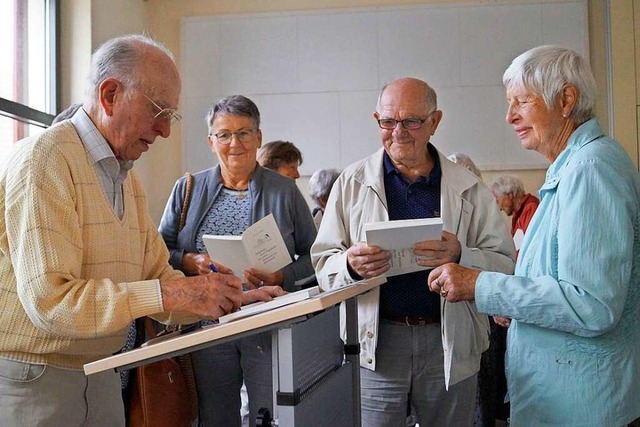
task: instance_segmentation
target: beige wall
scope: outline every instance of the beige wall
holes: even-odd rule
[[[60,4],[61,16],[61,70],[62,110],[73,103],[82,101],[85,87],[84,82],[89,69],[90,55],[101,43],[115,36],[128,33],[141,33],[147,30],[147,3],[141,0],[111,0],[107,1],[91,0],[61,0]]]
[[[180,22],[183,17],[229,14],[310,10],[419,4],[457,3],[468,4],[470,0],[451,0],[447,1],[427,0],[258,0],[191,0],[187,1],[165,0],[111,0],[107,2],[95,0],[62,0],[63,18],[71,20],[62,27],[75,27],[77,23],[79,28],[72,28],[66,36],[63,31],[63,46],[78,48],[64,58],[68,61],[63,90],[68,102],[75,101],[83,82],[77,79],[88,63],[89,51],[96,48],[99,43],[116,34],[145,31],[166,44],[174,53],[179,63],[180,56]],[[614,74],[616,78],[613,92],[615,96],[614,121],[615,134],[637,163],[638,157],[638,145],[635,90],[629,89],[635,87],[635,62],[633,46],[633,3],[640,0],[616,0],[611,2],[614,22]],[[167,140],[157,140],[153,148],[136,163],[136,169],[145,182],[152,217],[158,221],[175,180],[182,174],[182,147],[180,123]],[[604,0],[589,0],[590,58],[599,89],[596,107],[596,112],[604,129],[608,131],[606,50]],[[544,179],[544,170],[520,170],[516,171],[482,171],[486,182],[498,173],[515,173],[523,180],[527,191],[535,193]],[[304,177],[297,182],[301,190],[306,196],[308,179]],[[511,0],[498,3],[525,3],[530,0]],[[496,4],[496,0],[485,0],[480,3]],[[85,45],[91,39],[91,48]]]
[[[80,102],[82,98],[85,77],[89,68],[89,59],[93,48],[91,36],[91,3],[86,0],[62,0],[60,9],[62,26],[60,30],[61,34],[60,52],[61,66],[61,81],[62,103],[61,110],[76,102]]]
[[[638,139],[636,109],[636,95],[638,88],[636,77],[635,53],[637,49],[634,38],[634,2],[637,8],[640,4],[637,0],[611,0],[611,32],[612,46],[611,53],[613,61],[612,72],[612,94],[615,101],[613,105],[614,127],[608,132],[623,145],[635,163],[638,168]]]

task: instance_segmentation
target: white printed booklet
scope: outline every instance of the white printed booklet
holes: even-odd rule
[[[433,240],[441,240],[443,223],[441,218],[423,218],[421,219],[398,220],[369,223],[364,225],[367,245],[376,246],[391,252],[390,269],[386,272],[387,277],[428,269],[419,265],[413,250],[414,245],[420,241]]]
[[[211,259],[232,269],[235,275],[242,279],[243,271],[252,267],[269,274],[278,271],[293,261],[292,260],[279,229],[272,214],[269,214],[246,229],[241,236],[221,235],[204,235],[203,240]]]

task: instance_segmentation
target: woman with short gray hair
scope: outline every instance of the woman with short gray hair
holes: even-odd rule
[[[325,206],[326,206],[332,186],[341,172],[336,169],[319,169],[313,173],[309,181],[308,188],[309,194],[315,205],[312,214],[316,228],[319,228],[322,218]]]
[[[524,186],[521,180],[514,176],[505,174],[494,177],[489,184],[489,187],[492,191],[499,207],[506,215],[512,217],[512,221],[511,234],[514,239],[516,250],[519,251],[530,221],[536,211],[539,204],[539,199],[531,194],[525,193]]]
[[[253,101],[243,95],[233,95],[219,100],[209,111],[206,117],[209,147],[219,160],[218,165],[193,174],[191,197],[183,228],[179,228],[188,183],[185,177],[179,179],[168,202],[160,224],[160,231],[169,250],[171,265],[189,275],[205,275],[216,269],[223,273],[231,273],[230,269],[218,262],[215,253],[207,253],[202,235],[240,235],[252,224],[271,214],[280,230],[289,254],[294,261],[277,271],[270,273],[253,268],[232,272],[243,277],[244,286],[251,289],[281,288],[287,291],[296,290],[295,282],[313,275],[309,252],[316,234],[307,204],[294,181],[259,165],[256,160],[258,148],[263,144],[259,109]],[[273,410],[271,335],[267,332],[249,336],[193,352],[192,357],[199,402],[200,427],[241,427],[241,387],[244,379],[248,393],[251,426],[255,426],[260,407]]]
[[[490,181],[489,186],[496,195],[505,196],[509,194],[512,194],[517,197],[521,197],[525,194],[524,185],[520,179],[512,175],[503,174],[505,175],[499,175],[495,177]]]

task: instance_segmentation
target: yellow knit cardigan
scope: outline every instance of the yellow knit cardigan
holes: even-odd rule
[[[168,263],[168,251],[148,215],[146,198],[139,178],[132,170],[123,184],[124,215],[122,221],[116,216],[104,193],[88,154],[71,122],[63,122],[39,135],[17,142],[0,175],[0,357],[31,363],[44,363],[59,367],[78,369],[85,363],[113,354],[124,344],[128,324],[135,318],[161,312],[163,308],[158,280],[181,277],[182,273],[173,270]]]

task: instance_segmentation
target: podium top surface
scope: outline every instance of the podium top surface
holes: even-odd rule
[[[386,279],[382,276],[365,280],[327,292],[323,292],[308,299],[264,312],[232,321],[228,323],[211,325],[197,330],[163,340],[126,352],[95,361],[84,365],[84,373],[88,375],[119,368],[126,369],[206,347],[208,342],[212,346],[217,341],[259,329],[264,330],[275,328],[279,324],[316,312],[321,311],[336,305],[343,301],[366,292],[384,283]]]

